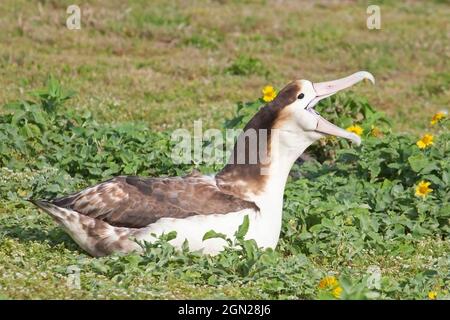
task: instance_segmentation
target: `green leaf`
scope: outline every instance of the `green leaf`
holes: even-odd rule
[[[17,125],[20,120],[25,116],[26,112],[25,110],[16,110],[14,113],[13,118],[12,116],[11,124],[16,125]]]
[[[175,239],[177,237],[177,233],[176,231],[172,231],[168,233],[167,236],[166,241],[170,241]]]
[[[203,237],[202,240],[203,241],[214,238],[220,238],[226,240],[226,235],[222,233],[218,233],[213,230],[209,230],[211,231],[206,232]]]
[[[450,217],[450,204],[448,204],[444,205],[444,206],[440,208],[439,212],[439,216],[444,217]]]
[[[236,238],[239,239],[244,239],[244,238],[248,231],[249,227],[249,219],[248,215],[246,215],[243,220],[243,222],[239,227],[235,235]]]
[[[94,259],[90,264],[90,265],[93,269],[95,271],[102,274],[106,274],[108,273],[110,269],[109,266],[108,266],[103,263],[99,261]]]
[[[255,259],[256,253],[258,249],[257,245],[255,240],[251,239],[252,240],[247,240],[243,242],[243,246],[245,251],[246,256],[252,259]]]
[[[369,170],[372,178],[375,178],[379,176],[377,175],[379,175],[381,171],[381,166],[380,168],[379,164],[373,163],[373,164],[369,166]]]
[[[175,231],[170,231],[170,232],[166,234],[166,233],[163,234],[158,238],[163,241],[168,242],[172,240],[176,239],[177,235],[177,232]]]
[[[429,164],[429,160],[421,153],[414,156],[410,156],[408,159],[408,161],[411,167],[414,172],[419,172]]]

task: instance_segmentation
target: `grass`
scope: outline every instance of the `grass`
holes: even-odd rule
[[[439,1],[401,3],[390,1],[381,2],[382,30],[369,30],[365,28],[366,2],[334,3],[255,1],[210,1],[205,5],[187,1],[153,1],[151,6],[144,1],[82,1],[82,31],[70,31],[65,28],[65,8],[74,1],[48,1],[5,0],[0,2],[0,114],[8,113],[3,107],[7,102],[26,98],[28,92],[41,86],[50,73],[79,94],[61,108],[78,112],[89,111],[100,124],[143,122],[154,131],[193,126],[193,121],[200,117],[206,126],[222,127],[224,120],[232,115],[237,101],[248,101],[260,96],[262,87],[268,83],[280,88],[292,79],[303,78],[318,81],[333,79],[365,68],[377,77],[377,86],[359,86],[354,89],[356,96],[365,96],[376,109],[385,111],[392,121],[393,131],[419,133],[427,128],[430,114],[448,107],[450,101],[447,30],[450,7]],[[259,273],[242,275],[229,266],[230,262],[175,254],[173,260],[144,264],[135,262],[136,256],[93,259],[82,252],[63,231],[47,217],[21,200],[36,184],[48,193],[55,174],[29,165],[24,169],[0,169],[0,298],[12,299],[81,298],[158,298],[318,298],[317,284],[323,275],[336,274],[345,285],[347,275],[352,282],[344,292],[346,298],[372,297],[363,284],[369,268],[374,265],[380,268],[383,288],[379,293],[382,298],[400,299],[404,298],[426,299],[429,290],[438,290],[441,297],[448,294],[450,244],[443,231],[424,232],[418,236],[406,236],[375,244],[365,235],[349,239],[341,227],[330,227],[338,236],[335,243],[319,231],[308,234],[289,217],[286,221],[280,245],[276,253],[265,253],[260,263],[275,269],[278,279]],[[75,171],[72,176],[58,183],[70,191],[100,178]],[[81,288],[75,289],[67,284],[68,268],[75,265],[81,269]],[[287,193],[286,210],[295,217],[304,218],[302,210],[297,210],[296,193]],[[347,192],[338,173],[328,172],[332,190]],[[310,207],[312,220],[328,218],[339,224],[340,216],[322,216],[327,209]],[[436,198],[430,208],[448,207],[448,196]],[[379,201],[405,200],[394,186],[392,194]],[[335,206],[331,199],[318,197],[314,203]],[[290,188],[305,187],[304,180],[291,181]],[[443,180],[448,170],[442,161],[439,179]],[[208,274],[215,268],[223,268],[217,279]],[[156,175],[169,173],[161,166],[151,173]],[[432,220],[422,212],[417,219]],[[383,224],[384,216],[377,216],[378,223]],[[232,256],[232,263],[240,262],[240,258]],[[404,219],[393,214],[389,219]],[[448,162],[448,153],[441,157]]]
[[[422,116],[448,107],[448,45],[447,34],[449,7],[443,3],[430,1],[401,3],[387,1],[381,4],[382,30],[368,30],[365,26],[366,2],[323,4],[306,2],[238,1],[211,1],[201,5],[184,1],[174,1],[168,6],[165,1],[153,1],[151,6],[144,1],[83,1],[82,6],[82,31],[70,31],[65,28],[65,8],[74,1],[39,1],[35,2],[4,0],[0,5],[1,20],[0,51],[1,86],[0,105],[21,96],[27,91],[40,86],[50,72],[55,74],[64,84],[80,93],[76,100],[78,108],[89,109],[106,121],[143,120],[155,130],[192,125],[192,121],[201,117],[211,125],[217,125],[230,113],[236,101],[252,99],[260,94],[261,87],[269,83],[279,88],[292,79],[302,78],[318,81],[333,79],[361,69],[370,70],[378,80],[377,87],[361,86],[354,90],[365,96],[379,109],[384,110],[394,119],[395,129],[413,131],[423,128]],[[444,87],[436,91],[435,85]]]

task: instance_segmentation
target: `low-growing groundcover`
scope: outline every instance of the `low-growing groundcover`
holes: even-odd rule
[[[258,250],[252,241],[239,240],[239,249],[229,249],[215,257],[204,256],[198,253],[176,252],[167,242],[173,234],[164,235],[157,244],[145,244],[145,254],[118,255],[102,258],[90,258],[50,219],[23,199],[30,198],[48,198],[72,192],[112,176],[122,174],[153,175],[180,175],[189,172],[193,166],[172,164],[170,133],[154,132],[137,122],[112,125],[96,122],[89,113],[78,114],[75,107],[64,104],[73,95],[61,89],[57,81],[51,78],[45,90],[34,92],[30,101],[17,101],[4,106],[8,112],[0,117],[0,297],[8,299],[28,298],[174,298],[353,299],[444,299],[450,297],[450,219],[449,188],[450,172],[448,119],[445,115],[432,124],[427,132],[433,139],[389,132],[389,122],[363,99],[350,95],[343,95],[326,101],[317,107],[324,116],[338,124],[360,132],[364,142],[359,148],[333,138],[325,139],[308,149],[314,160],[295,165],[286,187],[282,234],[277,250]],[[254,102],[239,104],[234,118],[225,123],[226,128],[240,127],[263,103],[262,98]],[[203,172],[211,172],[219,167],[198,165]],[[74,270],[79,276],[79,285],[73,282]],[[240,231],[242,236],[245,232],[245,222]]]

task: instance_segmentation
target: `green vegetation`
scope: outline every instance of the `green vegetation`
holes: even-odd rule
[[[236,102],[253,100],[267,83],[281,89],[289,81],[300,78],[316,81],[332,80],[359,70],[369,70],[378,81],[375,87],[361,85],[355,88],[359,96],[364,96],[378,109],[387,113],[397,131],[416,132],[427,127],[423,117],[448,107],[450,100],[449,90],[448,19],[450,8],[445,1],[380,1],[382,30],[366,29],[367,1],[322,3],[307,1],[204,1],[152,0],[150,4],[142,0],[84,0],[79,3],[82,12],[81,31],[70,31],[65,26],[67,6],[77,2],[69,0],[1,0],[0,5],[0,106],[10,101],[25,97],[26,93],[42,85],[48,74],[54,74],[63,84],[79,93],[74,99],[78,112],[89,110],[99,122],[141,121],[154,130],[192,126],[193,121],[201,117],[206,125],[218,127],[230,115]]]
[[[73,0],[1,0],[0,5],[0,247],[0,299],[91,298],[265,298],[336,299],[341,288],[340,299],[407,299],[450,298],[450,189],[449,117],[432,126],[429,119],[436,112],[448,108],[450,81],[448,46],[448,20],[450,8],[445,1],[381,2],[382,30],[366,29],[366,2],[322,4],[305,1],[170,1],[151,1],[88,0],[80,2],[83,29],[71,32],[65,27],[66,9]],[[326,118],[345,128],[355,124],[363,129],[363,144],[357,148],[340,139],[324,139],[307,150],[316,159],[294,167],[286,189],[282,236],[277,250],[260,251],[252,242],[240,239],[241,249],[227,251],[213,258],[194,253],[176,252],[167,243],[171,234],[146,247],[143,255],[114,256],[97,259],[87,256],[51,219],[24,200],[29,197],[44,198],[70,193],[115,175],[132,174],[153,176],[180,175],[190,172],[193,166],[172,164],[170,130],[193,127],[193,120],[201,118],[205,127],[240,128],[262,104],[261,87],[270,84],[279,89],[291,80],[301,78],[319,82],[333,79],[364,69],[376,75],[377,86],[360,86],[322,102],[317,108]],[[72,288],[67,281],[74,266],[80,270],[81,288]],[[433,135],[433,144],[421,149],[415,144],[426,132]],[[416,190],[421,181],[429,182],[431,190]],[[213,172],[218,166],[196,166],[203,172]],[[44,90],[36,91],[53,74]]]
[[[121,174],[159,175],[187,173],[191,166],[172,164],[170,156],[170,135],[154,132],[139,124],[98,124],[90,114],[78,114],[63,106],[71,95],[62,89],[56,79],[50,78],[46,89],[32,93],[34,98],[11,103],[4,107],[10,112],[0,117],[0,137],[3,143],[0,152],[1,175],[0,185],[0,295],[4,298],[250,298],[361,299],[385,298],[400,299],[425,299],[430,292],[436,292],[438,298],[449,298],[450,266],[448,236],[450,232],[450,135],[447,117],[433,126],[434,143],[423,149],[418,147],[414,136],[389,132],[383,115],[377,112],[364,100],[345,97],[326,101],[318,107],[329,117],[339,119],[344,123],[353,118],[364,130],[362,147],[353,147],[344,142],[323,140],[323,148],[311,148],[313,155],[324,158],[324,163],[312,161],[294,167],[286,189],[282,234],[278,250],[259,250],[253,241],[243,240],[248,224],[245,220],[238,233],[239,249],[229,249],[215,257],[203,256],[198,253],[177,252],[168,244],[173,234],[164,235],[156,244],[144,244],[145,254],[117,255],[100,259],[88,257],[49,217],[30,205],[23,199],[49,197],[69,193],[110,176]],[[262,103],[258,101],[237,105],[235,118],[227,121],[226,126],[240,126],[243,115]],[[74,266],[80,270],[80,289],[70,287],[67,280]],[[432,190],[416,190],[421,180],[430,182]],[[325,277],[335,277],[334,286],[322,286]],[[201,171],[208,172],[216,168],[200,166]],[[222,236],[210,231],[204,238]],[[335,149],[332,155],[322,151]],[[380,131],[373,131],[375,125],[380,126]],[[339,108],[330,108],[331,103]]]

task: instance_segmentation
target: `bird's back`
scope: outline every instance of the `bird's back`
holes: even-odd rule
[[[255,204],[224,192],[217,187],[214,177],[193,174],[185,177],[157,178],[147,178],[132,176],[119,176],[71,195],[56,199],[50,202],[57,206],[75,211],[79,213],[108,223],[113,226],[121,227],[138,228],[144,227],[162,218],[176,218],[181,219],[196,215],[225,214],[249,208],[257,209]]]

